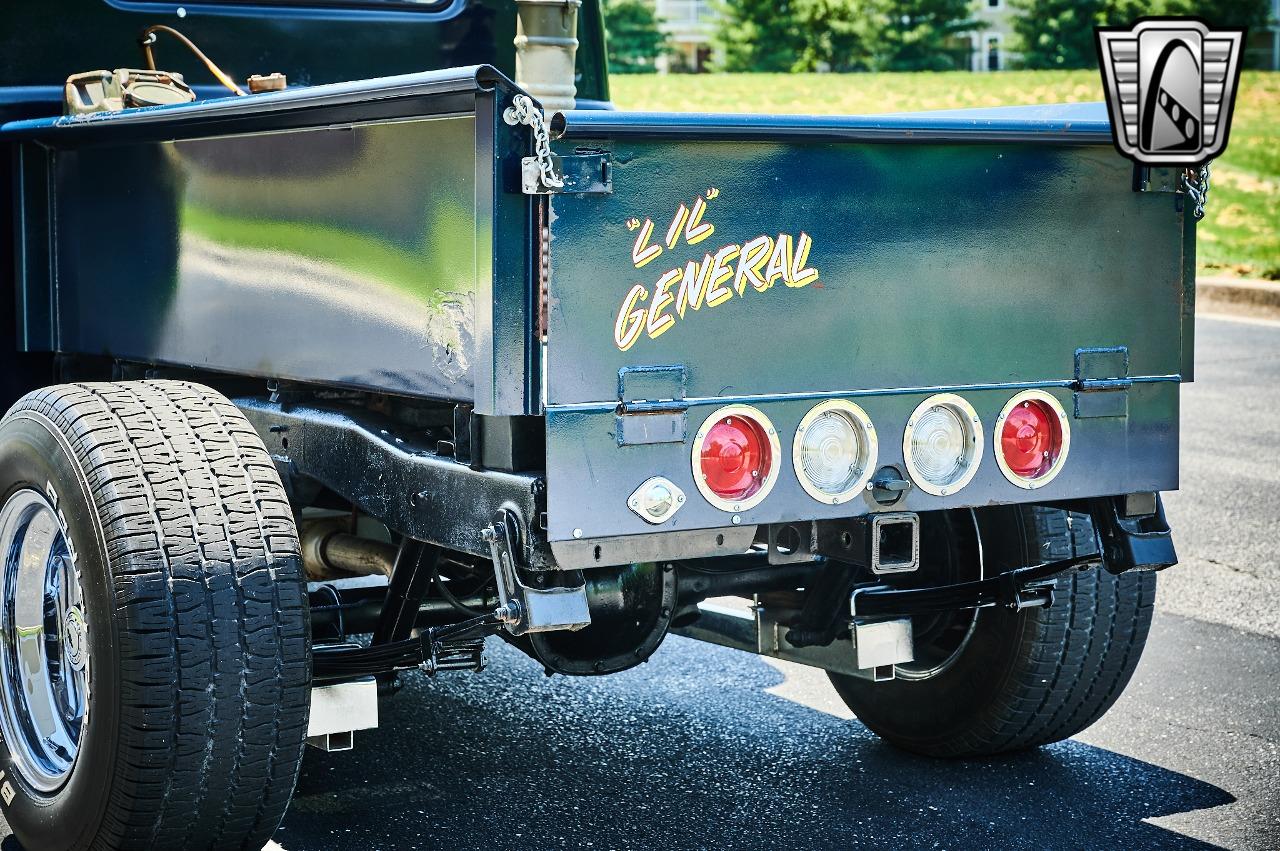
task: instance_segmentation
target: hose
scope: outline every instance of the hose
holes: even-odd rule
[[[465,604],[447,587],[448,583],[444,581],[440,574],[439,567],[439,561],[433,568],[432,576],[433,581],[440,594],[449,604],[462,613],[474,618],[483,616],[487,613],[471,608]],[[483,582],[471,593],[474,594],[482,590],[489,583]]]
[[[187,37],[175,29],[166,25],[154,25],[145,29],[140,36],[139,42],[148,69],[153,71],[158,70],[153,55],[152,45],[156,42],[156,32],[164,32],[179,40],[201,61],[218,81],[238,96],[244,96],[248,94],[228,75],[223,71]]]

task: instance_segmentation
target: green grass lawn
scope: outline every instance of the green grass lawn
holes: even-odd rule
[[[1095,71],[1044,72],[1020,71],[994,74],[975,74],[963,72],[830,75],[796,74],[631,75],[611,77],[612,97],[620,108],[635,110],[850,114],[1102,100],[1100,77]],[[1280,280],[1280,73],[1246,72],[1242,76],[1227,153],[1214,162],[1212,188],[1206,218],[1199,227],[1198,260],[1203,272]]]

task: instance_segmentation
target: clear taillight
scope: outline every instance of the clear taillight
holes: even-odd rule
[[[878,451],[876,434],[870,419],[858,405],[842,400],[827,400],[813,407],[799,424],[793,444],[793,462],[798,479],[805,490],[815,499],[830,504],[841,504],[851,499],[864,488],[874,469]]]

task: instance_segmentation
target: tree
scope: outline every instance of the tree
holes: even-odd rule
[[[1264,27],[1268,20],[1271,3],[1267,0],[1165,0],[1164,9],[1158,14],[1175,15],[1194,15],[1202,18],[1212,27]],[[1114,23],[1128,23],[1118,21]]]
[[[1158,0],[1151,2],[1136,0],[1012,0],[1012,5],[1019,13],[1014,19],[1014,29],[1019,38],[1023,64],[1031,68],[1096,68],[1097,60],[1093,29],[1097,25],[1126,26],[1141,16],[1172,15],[1194,15],[1205,19],[1212,26],[1226,27],[1259,26],[1267,20],[1269,0]]]
[[[1096,52],[1093,28],[1102,23],[1106,15],[1107,0],[1012,0],[1011,5],[1018,13],[1013,20],[1014,30],[1020,41],[1021,62],[1027,67],[1036,69],[1096,67]]]
[[[609,67],[612,73],[653,73],[656,69],[655,60],[667,51],[667,36],[660,31],[653,5],[645,0],[609,0],[604,6],[604,19],[607,35],[607,47]]]
[[[798,71],[828,70],[833,71],[850,71],[865,70],[872,66],[878,33],[875,0],[794,0],[795,21],[799,32],[803,34],[804,45],[791,70]]]
[[[967,41],[961,47],[956,38],[978,26],[971,16],[970,0],[723,0],[718,42],[724,51],[726,71],[751,71],[864,70],[870,68],[892,70],[943,70],[966,66],[970,51]]]
[[[878,4],[878,58],[875,65],[880,69],[893,71],[908,70],[948,70],[967,67],[970,51],[967,39],[962,47],[957,40],[979,26],[979,22],[973,18],[971,4],[966,0],[881,0]]]
[[[722,0],[716,40],[724,55],[723,68],[729,71],[761,71],[784,72],[792,70],[804,51],[805,41],[800,32],[796,17],[793,0]]]

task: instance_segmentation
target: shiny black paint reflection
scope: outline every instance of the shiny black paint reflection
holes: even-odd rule
[[[84,148],[60,153],[55,170],[59,213],[58,274],[60,349],[285,378],[326,382],[445,398],[471,398],[476,309],[475,120],[469,116],[283,134]]]
[[[1127,345],[1134,375],[1172,375],[1180,370],[1180,313],[1184,296],[1180,215],[1168,197],[1131,191],[1129,164],[1108,148],[1002,144],[649,141],[627,139],[595,140],[613,152],[615,191],[609,196],[556,196],[548,396],[551,405],[615,401],[618,369],[649,364],[685,364],[688,396],[705,397],[1054,380],[1072,377],[1077,347]],[[613,344],[614,327],[625,296],[636,283],[652,288],[664,271],[758,235],[802,232],[814,239],[809,264],[821,272],[818,283],[794,290],[780,285],[687,313],[674,327],[653,340],[646,334],[626,353]],[[678,245],[639,270],[632,266],[630,218],[653,218],[659,241],[677,208],[713,188],[719,191],[705,215],[717,230],[704,244]]]

